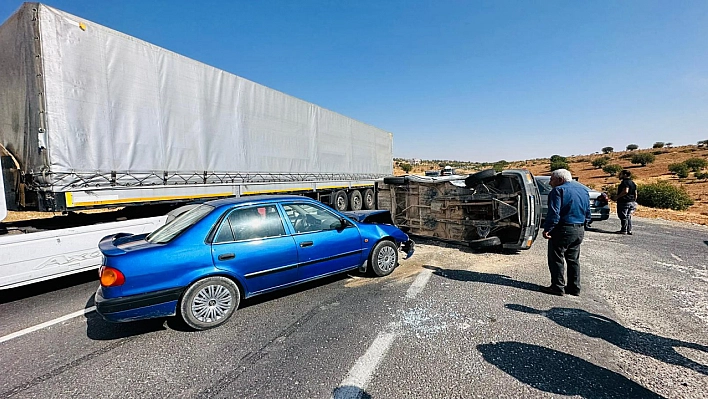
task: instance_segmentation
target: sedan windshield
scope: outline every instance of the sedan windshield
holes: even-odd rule
[[[215,208],[209,205],[202,204],[180,215],[173,220],[151,233],[146,237],[146,241],[153,243],[166,243],[170,241],[185,230],[196,223],[212,211]]]

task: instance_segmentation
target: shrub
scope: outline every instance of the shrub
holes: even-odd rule
[[[632,158],[633,154],[629,153],[625,154],[624,154],[619,157],[621,159],[628,159]]]
[[[550,170],[553,171],[559,169],[565,169],[570,170],[568,163],[564,161],[554,161],[556,162],[551,162],[550,166]]]
[[[642,205],[655,208],[679,210],[685,210],[695,203],[683,187],[677,187],[665,181],[660,181],[652,184],[639,185],[637,188],[638,203]]]
[[[640,147],[636,144],[630,144],[626,146],[626,150],[631,151],[638,149]]]
[[[601,168],[609,163],[609,158],[607,157],[601,157],[592,161],[592,165],[597,168]]]
[[[688,177],[689,173],[689,171],[688,166],[684,163],[676,163],[668,165],[668,171],[680,178],[684,178]]]
[[[663,148],[665,145],[665,143],[663,142],[656,142],[654,143],[652,148]]]
[[[688,168],[695,172],[699,171],[702,169],[706,168],[708,165],[708,161],[702,158],[690,158],[686,160],[685,159],[684,163]]]
[[[603,147],[602,150],[603,153],[606,154],[612,153],[614,149],[612,148],[614,147]]]
[[[510,163],[504,160],[500,160],[500,161],[494,163],[492,166],[495,171],[500,172],[506,168],[509,164]]]
[[[622,166],[615,164],[607,164],[609,165],[605,165],[602,169],[606,174],[607,172],[610,176],[614,176],[617,174],[623,169]]]
[[[708,178],[708,172],[695,172],[694,175],[695,178],[701,180],[707,180]]]
[[[403,163],[401,164],[400,165],[401,169],[406,173],[409,173],[412,169],[412,165],[411,165],[408,163]]]
[[[617,194],[618,186],[617,184],[609,184],[611,185],[607,185],[603,186],[603,191],[607,193],[609,197],[610,198],[614,200],[615,199]]]
[[[666,150],[658,150],[650,152],[655,155],[658,155],[663,154],[667,152]]]
[[[631,161],[629,161],[633,164],[641,164],[642,166],[646,166],[647,164],[652,163],[655,161],[655,155],[651,153],[636,153],[631,157]]]
[[[672,147],[673,143],[672,142],[668,142],[664,145],[668,148]]]
[[[554,155],[550,157],[550,161],[551,163],[560,161],[568,163],[567,158],[563,157],[559,155]]]

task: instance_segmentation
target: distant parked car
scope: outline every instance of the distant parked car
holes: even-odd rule
[[[610,213],[609,201],[607,193],[602,192],[602,193],[588,187],[579,183],[589,192],[592,221],[599,221],[608,220]],[[542,210],[542,218],[545,219],[548,209],[548,195],[552,189],[550,182],[550,176],[535,176],[541,198]]]
[[[413,251],[413,241],[393,224],[389,211],[359,211],[344,215],[310,198],[295,196],[258,196],[226,199],[205,202],[179,214],[162,227],[149,234],[116,234],[102,238],[99,247],[103,255],[103,265],[100,269],[100,285],[95,296],[97,311],[106,320],[116,322],[168,316],[179,314],[186,324],[197,330],[215,327],[225,322],[238,307],[241,299],[350,270],[371,271],[375,276],[389,275],[398,264],[398,250],[405,250],[409,257]]]

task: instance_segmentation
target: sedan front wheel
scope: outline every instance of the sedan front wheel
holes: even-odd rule
[[[183,297],[180,304],[180,311],[182,318],[187,325],[197,330],[203,330],[216,327],[226,322],[233,313],[238,308],[240,301],[240,291],[237,285],[231,280],[225,277],[217,276],[210,277],[197,281],[188,288]]]
[[[398,264],[398,250],[397,245],[390,241],[384,240],[376,244],[371,253],[370,260],[371,269],[374,274],[379,277],[385,276],[391,273]]]

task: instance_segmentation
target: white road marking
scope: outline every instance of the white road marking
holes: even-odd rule
[[[393,332],[381,332],[374,341],[364,355],[359,358],[334,393],[332,398],[337,399],[358,399],[362,397],[365,389],[379,364],[394,341],[398,334],[395,327]]]
[[[383,359],[396,338],[400,333],[401,323],[392,323],[386,331],[380,332],[365,354],[359,358],[344,379],[335,390],[332,396],[333,399],[358,399],[362,398],[366,387],[379,364]],[[407,299],[413,299],[422,291],[429,280],[432,273],[431,269],[423,268],[407,291],[406,296]]]
[[[418,275],[415,280],[409,288],[406,294],[406,299],[413,299],[422,291],[429,280],[431,276],[433,271],[425,267]]]
[[[672,253],[670,255],[675,259],[680,262],[684,261],[678,256]]]
[[[5,342],[10,340],[30,333],[53,325],[91,312],[95,311],[96,307],[92,305],[92,307],[81,310],[58,318],[53,320],[48,321],[32,327],[27,328],[5,336],[0,337],[0,343]]]

